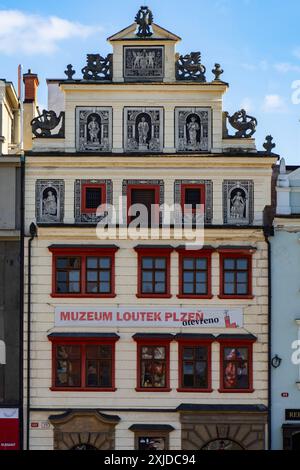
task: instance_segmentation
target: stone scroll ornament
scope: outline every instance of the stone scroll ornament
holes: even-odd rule
[[[233,128],[237,130],[234,137],[239,138],[250,138],[256,131],[257,123],[257,119],[251,116],[247,115],[246,111],[242,109],[242,110],[235,112],[231,117],[228,113],[224,113],[230,124]]]
[[[87,64],[82,70],[84,80],[92,80],[96,81],[103,80],[112,81],[112,67],[113,55],[109,54],[105,57],[103,57],[99,54],[87,54]]]
[[[65,112],[61,112],[58,117],[54,110],[46,111],[48,110],[44,110],[38,117],[34,118],[31,122],[32,131],[35,137],[44,138],[63,138],[65,131]],[[53,133],[54,130],[58,128],[59,125],[60,127],[57,132]]]
[[[138,27],[138,29],[136,35],[143,38],[151,37],[154,34],[151,30],[151,26],[153,22],[153,14],[151,10],[150,10],[148,6],[141,6],[135,18],[135,22],[137,23]]]
[[[184,55],[186,56],[180,55],[178,58],[176,64],[176,80],[190,80],[202,82],[206,82],[206,78],[205,75],[206,71],[206,67],[201,63],[201,52],[192,52],[189,54]]]

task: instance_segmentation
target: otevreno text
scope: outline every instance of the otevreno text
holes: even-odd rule
[[[128,327],[191,327],[195,326],[202,327],[233,328],[238,328],[243,326],[243,314],[242,309],[234,309],[230,310],[216,309],[190,309],[173,307],[167,308],[148,308],[138,309],[135,307],[122,307],[118,308],[106,307],[99,308],[91,307],[67,307],[57,307],[55,311],[55,326],[93,326],[97,327],[101,326]]]

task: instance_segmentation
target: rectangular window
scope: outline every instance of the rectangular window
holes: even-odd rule
[[[167,261],[166,258],[160,258],[142,257],[142,294],[165,294],[166,292]]]
[[[138,290],[137,297],[160,297],[169,298],[171,297],[170,290],[170,254],[173,249],[169,247],[154,247],[150,248],[146,246],[140,246],[135,248],[138,254]]]
[[[80,293],[80,286],[81,264],[81,257],[57,257],[56,262],[56,293]]]
[[[112,261],[110,257],[87,257],[86,262],[86,271],[87,279],[86,283],[87,289],[87,293],[100,294],[111,294],[111,267]]]
[[[115,343],[118,338],[116,334],[114,338],[96,339],[75,338],[77,339],[48,337],[52,341],[53,353],[53,390],[80,390],[87,391],[100,390],[109,390],[114,391],[114,371],[115,349]]]
[[[220,252],[220,282],[221,290],[220,297],[235,298],[252,298],[252,256],[250,252],[246,254],[230,252]]]
[[[205,198],[205,185],[189,184],[182,184],[181,187],[181,203],[184,213],[194,213],[192,214],[199,213],[204,214]],[[202,204],[204,206],[201,208]]]
[[[138,226],[142,227],[146,227],[157,226],[159,223],[159,215],[160,193],[160,189],[159,185],[138,185],[128,185],[127,196],[127,211],[128,223],[130,223],[138,218]],[[136,208],[132,207],[137,204],[141,206],[141,211]]]
[[[55,246],[48,248],[53,254],[53,282],[52,297],[115,297],[115,254],[118,248],[114,246],[96,247],[63,247]]]
[[[178,298],[212,298],[211,289],[211,256],[213,250],[206,246],[206,249],[198,250],[187,250],[184,248],[179,248],[176,250],[179,254],[179,293]]]
[[[149,339],[143,337],[145,335],[140,335],[143,338],[138,338],[139,334],[134,336],[134,338],[137,342],[137,386],[136,391],[142,392],[153,391],[158,391],[166,392],[170,391],[170,343],[173,339],[173,335],[155,335]],[[164,338],[157,338],[157,336],[164,336]]]
[[[194,347],[190,346],[182,347],[182,388],[190,388],[203,389],[208,388],[208,348],[199,346]]]
[[[221,392],[233,392],[237,391],[244,392],[253,392],[253,388],[252,353],[253,343],[238,343],[227,341],[225,343],[221,343],[220,347],[221,361]]]
[[[81,205],[81,213],[87,214],[96,213],[99,206],[106,203],[106,184],[94,184],[90,183],[88,184],[82,184]]]

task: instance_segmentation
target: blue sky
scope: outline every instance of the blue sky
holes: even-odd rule
[[[202,54],[202,61],[207,68],[207,78],[211,77],[211,70],[215,62],[220,62],[225,72],[222,78],[231,85],[224,101],[224,109],[231,113],[243,107],[258,119],[257,145],[260,150],[265,136],[271,132],[277,145],[276,151],[286,158],[287,163],[291,165],[300,164],[300,95],[297,91],[300,87],[300,37],[299,30],[300,4],[298,0],[201,0],[151,0],[148,4],[153,11],[155,22],[177,34],[183,38],[177,49],[182,53],[200,50]],[[82,1],[66,0],[45,2],[34,0],[0,0],[0,77],[17,83],[17,64],[22,63],[26,72],[29,67],[40,77],[39,100],[42,106],[47,104],[45,78],[63,78],[66,64],[72,63],[77,71],[78,79],[87,53],[97,52],[104,54],[110,52],[110,47],[106,42],[107,37],[132,23],[135,15],[142,2],[138,0],[96,0]]]

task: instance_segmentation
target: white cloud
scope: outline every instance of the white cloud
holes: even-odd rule
[[[86,38],[98,31],[102,29],[98,27],[89,26],[74,22],[54,16],[47,17],[23,12],[19,10],[0,10],[0,52],[11,56],[17,52],[29,55],[40,54],[53,54],[58,48],[58,43],[63,40],[74,38]]]
[[[272,95],[266,95],[264,98],[263,104],[262,106],[262,110],[267,113],[282,113],[287,111],[287,107],[285,101],[280,95],[274,94]]]
[[[300,73],[300,66],[292,64],[288,62],[284,62],[280,63],[274,64],[274,69],[280,73],[288,73],[293,72]]]

